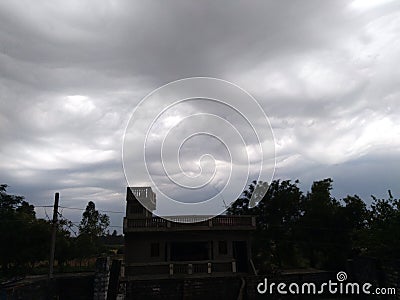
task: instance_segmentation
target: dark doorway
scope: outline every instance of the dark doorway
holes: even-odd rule
[[[208,242],[171,242],[171,261],[188,261],[209,260]]]
[[[236,264],[237,272],[248,272],[248,262],[247,249],[247,245],[245,241],[233,241],[233,254],[236,261]]]

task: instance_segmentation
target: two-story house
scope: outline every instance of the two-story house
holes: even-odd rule
[[[205,276],[232,276],[245,273],[252,273],[253,268],[251,258],[251,233],[255,228],[255,219],[251,216],[234,216],[222,215],[211,218],[204,216],[182,216],[163,218],[154,216],[152,212],[156,209],[156,196],[150,187],[128,187],[126,199],[127,203],[123,229],[125,236],[125,276],[127,280],[138,278],[167,278]],[[148,211],[142,205],[143,200],[152,211]]]

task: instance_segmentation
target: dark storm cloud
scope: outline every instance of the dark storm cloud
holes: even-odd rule
[[[135,105],[152,90],[172,80],[193,76],[211,76],[233,81],[256,97],[270,118],[276,139],[277,177],[301,179],[307,189],[312,180],[333,176],[337,193],[341,197],[348,193],[368,194],[395,186],[397,177],[385,175],[384,166],[390,166],[392,174],[398,174],[400,167],[394,163],[400,148],[399,100],[400,70],[395,67],[399,60],[400,9],[397,1],[316,1],[253,1],[249,2],[181,1],[107,1],[103,2],[57,1],[1,1],[0,6],[0,92],[1,181],[11,185],[11,191],[26,195],[32,202],[44,204],[56,190],[62,192],[62,199],[83,208],[88,200],[95,200],[101,207],[123,209],[125,185],[121,164],[121,145],[125,128]],[[112,221],[118,223],[119,217],[114,216]],[[240,151],[239,146],[230,150]]]

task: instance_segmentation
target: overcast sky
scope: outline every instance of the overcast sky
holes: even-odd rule
[[[255,97],[268,116],[274,132],[277,161],[275,179],[299,179],[303,190],[308,190],[312,181],[329,177],[334,179],[334,194],[338,199],[356,193],[369,203],[371,194],[386,198],[388,188],[399,198],[400,160],[400,1],[370,0],[340,1],[182,1],[49,1],[0,1],[0,182],[10,185],[9,192],[24,195],[32,203],[38,205],[52,204],[55,191],[61,192],[61,205],[84,208],[88,200],[94,200],[99,209],[124,211],[126,182],[122,167],[121,151],[124,131],[135,106],[153,90],[169,82],[186,77],[205,76],[220,78],[235,83]],[[81,212],[64,209],[63,214],[75,221],[80,221]],[[121,226],[122,214],[111,214],[112,226]],[[38,216],[44,216],[44,209],[37,209]]]

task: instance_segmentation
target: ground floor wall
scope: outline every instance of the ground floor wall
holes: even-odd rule
[[[251,249],[250,233],[242,231],[230,232],[208,231],[191,232],[157,232],[127,233],[125,236],[125,260],[126,264],[132,263],[149,262],[164,262],[176,260],[180,260],[179,252],[186,256],[182,260],[190,260],[190,252],[194,252],[194,258],[196,258],[195,250],[202,252],[204,246],[207,257],[200,256],[204,259],[227,260],[234,258],[238,251],[244,252],[250,257]]]
[[[222,267],[226,269],[219,272],[228,271],[246,272],[250,271],[251,247],[251,242],[250,233],[245,231],[230,232],[222,231],[210,231],[186,232],[177,231],[173,232],[153,232],[129,233],[125,235],[125,264],[127,272],[126,276],[137,275],[146,270],[140,268],[140,264],[144,264],[151,265],[155,273],[160,272],[167,274],[169,273],[169,264],[173,263],[180,268],[186,268],[183,263],[201,262],[206,265],[199,265],[199,269],[207,268],[207,262],[212,262],[212,271],[208,269],[208,272],[216,271]],[[233,266],[222,266],[223,263],[230,264],[234,262]],[[129,270],[136,270],[131,275]],[[159,264],[159,268],[155,267]],[[150,267],[146,267],[147,271]]]

